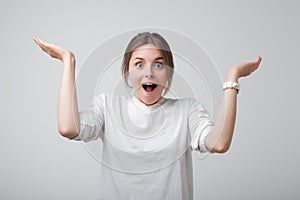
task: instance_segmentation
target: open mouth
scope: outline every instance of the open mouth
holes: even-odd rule
[[[142,84],[142,86],[146,92],[152,92],[157,86],[157,84]]]

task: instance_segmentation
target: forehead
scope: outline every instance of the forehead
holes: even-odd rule
[[[131,59],[139,58],[150,59],[156,59],[158,57],[162,57],[163,55],[161,50],[155,46],[151,44],[146,44],[148,45],[143,45],[139,47],[134,50],[131,56]]]

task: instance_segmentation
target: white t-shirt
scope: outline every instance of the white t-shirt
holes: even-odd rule
[[[89,106],[87,110],[80,112],[80,117],[81,127],[79,135],[73,139],[81,140],[86,142],[100,138],[103,143],[101,178],[101,199],[107,200],[142,200],[161,200],[171,199],[174,200],[185,199],[189,200],[193,199],[193,178],[192,157],[191,153],[192,149],[202,152],[206,152],[204,140],[206,136],[213,128],[213,124],[208,113],[200,103],[194,99],[190,98],[182,99],[171,99],[163,98],[154,105],[147,106],[133,96],[129,98],[101,94],[94,99],[93,105]]]

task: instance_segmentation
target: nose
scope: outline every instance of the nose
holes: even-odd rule
[[[148,64],[145,68],[145,74],[144,74],[146,78],[153,78],[154,77],[153,70],[151,64]]]

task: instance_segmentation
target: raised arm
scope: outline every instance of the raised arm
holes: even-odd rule
[[[68,138],[73,138],[77,136],[79,132],[80,126],[80,122],[78,108],[76,91],[75,78],[75,58],[74,54],[70,51],[62,47],[52,44],[47,43],[36,37],[32,38],[41,49],[52,57],[60,60],[63,64],[63,70],[58,100],[58,110],[57,114],[58,124],[58,130],[61,135]]]
[[[224,92],[224,96],[223,100],[213,131],[208,134],[205,141],[205,145],[210,151],[218,153],[225,153],[230,147],[234,130],[236,116],[237,96],[237,89],[225,89]],[[262,57],[258,56],[255,62],[249,62],[237,65],[228,69],[227,72],[226,81],[231,82],[238,82],[239,78],[248,76],[259,67]]]

